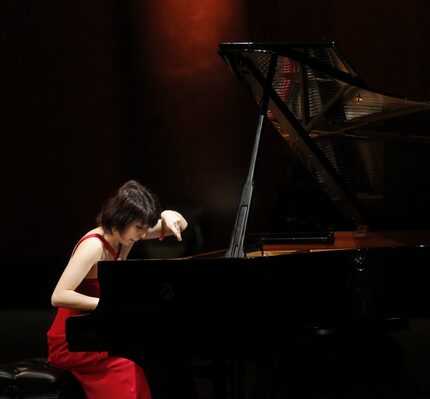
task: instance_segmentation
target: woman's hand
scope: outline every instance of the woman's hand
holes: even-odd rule
[[[184,217],[179,213],[175,211],[170,210],[166,210],[161,213],[161,229],[159,239],[162,240],[169,235],[173,235],[179,240],[177,241],[182,241],[181,232],[186,228],[188,224]]]

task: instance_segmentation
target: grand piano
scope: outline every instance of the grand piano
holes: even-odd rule
[[[243,190],[229,248],[216,256],[197,256],[181,259],[106,261],[99,268],[101,295],[99,305],[91,314],[77,316],[67,320],[67,338],[71,351],[106,351],[139,361],[178,351],[188,357],[238,359],[284,351],[296,338],[338,334],[379,332],[407,328],[409,320],[430,317],[429,271],[430,247],[430,173],[428,160],[430,153],[430,105],[369,90],[333,42],[313,43],[221,43],[218,52],[228,66],[255,98],[259,113],[248,175]],[[269,126],[279,134],[290,155],[298,161],[347,222],[342,229],[288,230],[249,234],[248,224],[254,191],[254,176],[262,135]],[[319,208],[316,200],[312,207]]]

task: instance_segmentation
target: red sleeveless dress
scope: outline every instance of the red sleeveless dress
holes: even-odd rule
[[[57,368],[69,370],[75,375],[82,385],[88,399],[151,399],[151,393],[144,373],[140,366],[128,359],[109,356],[108,352],[69,352],[65,334],[65,322],[68,317],[82,313],[77,310],[59,307],[55,318],[47,334],[48,346],[48,361]],[[76,291],[88,296],[99,297],[99,284],[97,279],[84,279]],[[118,259],[118,254],[100,234],[89,234],[79,241],[75,248],[84,240],[93,237],[99,238],[114,258]]]

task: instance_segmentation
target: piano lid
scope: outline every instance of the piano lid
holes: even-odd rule
[[[268,96],[267,117],[305,167],[347,218],[351,220],[359,227],[375,229],[427,228],[430,222],[430,103],[408,100],[376,92],[368,89],[333,43],[327,41],[310,44],[262,43],[220,43],[220,54],[240,80],[247,82],[258,105]],[[275,65],[274,73],[269,73],[270,65]]]

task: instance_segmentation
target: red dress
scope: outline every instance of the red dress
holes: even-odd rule
[[[68,317],[80,314],[78,310],[59,307],[53,323],[47,334],[48,344],[48,361],[56,367],[69,370],[77,377],[84,389],[88,399],[151,399],[151,393],[144,373],[140,366],[128,359],[109,356],[108,352],[69,352],[65,334],[65,321]],[[88,296],[99,297],[99,284],[97,279],[84,279],[76,291]],[[102,240],[107,250],[113,255],[114,259],[118,258],[117,253],[102,236],[91,234],[83,238],[77,245],[85,239],[95,236]]]

